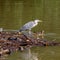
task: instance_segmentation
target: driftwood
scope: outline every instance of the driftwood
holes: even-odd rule
[[[27,47],[34,46],[60,46],[60,42],[50,41],[43,39],[45,38],[40,38],[38,39],[34,37],[28,36],[19,32],[0,32],[0,56],[4,54],[10,54],[11,52],[19,50],[22,51]],[[4,50],[1,50],[2,49]]]

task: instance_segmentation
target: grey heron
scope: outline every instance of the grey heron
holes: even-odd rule
[[[22,26],[19,31],[22,32],[20,31],[24,31],[29,30],[31,33],[31,29],[39,24],[38,23],[38,22],[42,22],[43,21],[37,19],[33,21],[31,21]]]

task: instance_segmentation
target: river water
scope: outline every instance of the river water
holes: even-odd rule
[[[11,1],[7,0],[3,1],[4,0],[0,0],[0,27],[5,28],[3,29],[16,30],[20,29],[20,27],[24,25],[26,23],[32,20],[36,19],[40,19],[44,22],[38,24],[35,28],[32,29],[32,31],[39,32],[42,30],[46,31],[45,32],[44,38],[51,41],[53,40],[58,41],[60,42],[60,0],[12,0],[14,1],[10,0]],[[59,60],[60,59],[59,55],[60,57],[60,49],[57,45],[56,47],[34,47],[30,49],[29,49],[26,51],[18,53],[17,56],[18,57],[14,57],[16,54],[13,54],[13,56],[9,56],[9,59],[7,60],[14,60],[12,59],[17,60],[17,59],[20,60]],[[21,53],[21,56],[20,54]]]

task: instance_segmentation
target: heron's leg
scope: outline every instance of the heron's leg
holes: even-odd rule
[[[29,29],[29,34],[31,34],[31,29]]]

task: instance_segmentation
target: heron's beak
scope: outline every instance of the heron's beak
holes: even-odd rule
[[[39,22],[44,22],[41,20],[39,20]]]

